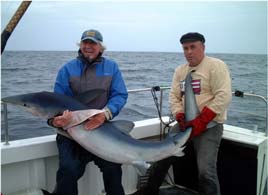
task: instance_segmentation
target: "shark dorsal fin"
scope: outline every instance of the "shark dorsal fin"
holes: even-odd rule
[[[99,97],[107,91],[103,89],[92,89],[94,90],[89,90],[78,95],[74,96],[75,99],[84,104],[87,105],[94,100]]]
[[[111,121],[112,125],[114,126],[122,132],[126,134],[129,134],[134,127],[135,125],[132,121],[122,120],[117,120],[115,121]]]

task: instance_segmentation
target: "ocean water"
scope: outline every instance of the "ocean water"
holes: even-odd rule
[[[1,97],[33,92],[46,91],[53,91],[53,86],[58,70],[64,63],[77,56],[77,52],[67,51],[5,51],[2,56],[1,61]],[[105,52],[106,56],[118,62],[127,86],[129,90],[135,89],[148,88],[155,86],[170,86],[175,68],[179,65],[186,62],[182,53],[144,52]],[[229,54],[206,54],[209,56],[216,57],[221,59],[226,62],[230,69],[232,80],[232,90],[240,90],[248,93],[252,93],[267,97],[267,55]],[[259,131],[265,131],[266,113],[267,107],[262,100],[254,98],[243,98],[233,97],[232,102],[228,110],[228,117],[227,124],[235,125],[252,129],[258,127]],[[16,106],[8,105],[8,123],[10,140],[21,139],[46,135],[55,134],[54,129],[48,126],[45,120],[36,117]],[[145,92],[131,93],[130,92],[128,102],[116,119],[126,119],[134,121],[155,117],[159,117],[150,91]],[[169,90],[164,91],[163,114],[168,115],[170,114],[168,102],[168,96]],[[3,109],[1,109],[1,135],[3,142],[4,136],[4,132]],[[157,94],[159,99],[159,91]]]

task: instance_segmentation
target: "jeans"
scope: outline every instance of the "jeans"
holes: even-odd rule
[[[218,124],[218,125],[212,128],[208,129],[205,133],[200,135],[200,136],[193,139],[193,144],[196,158],[197,162],[198,174],[199,183],[198,190],[200,195],[220,195],[220,188],[217,173],[217,163],[218,151],[220,144],[222,136],[223,130],[223,126],[222,124]]]
[[[195,157],[198,170],[198,189],[199,195],[220,195],[220,190],[218,178],[217,173],[217,156],[222,136],[223,128],[223,124],[219,124],[214,127],[209,129],[198,137],[194,137],[188,144],[191,144],[194,151],[186,151],[185,155],[192,155],[187,152],[194,152]],[[180,166],[180,164],[183,164],[180,157],[175,157],[173,156],[157,162],[152,165],[150,172],[147,186],[142,189],[140,194],[153,195],[158,195],[159,191],[159,188],[164,180],[165,177],[168,170],[171,165],[176,163],[176,166]],[[188,178],[182,178],[182,180],[186,180]],[[184,167],[180,167],[180,169],[184,169]]]
[[[111,162],[102,159],[87,151],[74,141],[67,138],[61,135],[57,135],[57,144],[59,152],[59,167],[56,178],[57,183],[56,188],[56,195],[78,195],[78,187],[77,182],[84,173],[86,166],[88,162],[93,161],[100,169],[103,175],[103,179],[105,191],[106,191],[107,195],[124,195],[124,190],[121,182],[122,178],[122,172],[121,165]]]

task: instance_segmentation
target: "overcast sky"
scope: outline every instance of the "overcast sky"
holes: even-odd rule
[[[197,31],[203,34],[206,39],[206,51],[209,53],[242,53],[267,54],[267,1],[250,2],[248,1],[202,2],[198,1],[192,2],[182,1],[176,2],[172,1],[168,2],[162,1],[139,1],[133,2],[115,1],[84,1],[78,2],[74,1],[70,2],[58,1],[33,1],[27,11],[14,31],[6,46],[6,50],[77,50],[76,43],[80,41],[80,38],[83,31],[89,29],[98,29],[104,35],[104,41],[108,51],[152,51],[175,52],[183,52],[178,40],[182,34],[192,31]],[[19,2],[1,1],[1,32],[19,5]]]

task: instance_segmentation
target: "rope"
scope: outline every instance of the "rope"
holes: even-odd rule
[[[2,54],[5,48],[7,42],[13,31],[23,15],[24,14],[31,3],[31,1],[23,1],[20,5],[15,13],[9,22],[6,27],[1,34],[1,54]]]
[[[11,33],[12,33],[12,32],[25,12],[31,3],[31,1],[23,1],[15,13],[6,27],[5,30]]]

